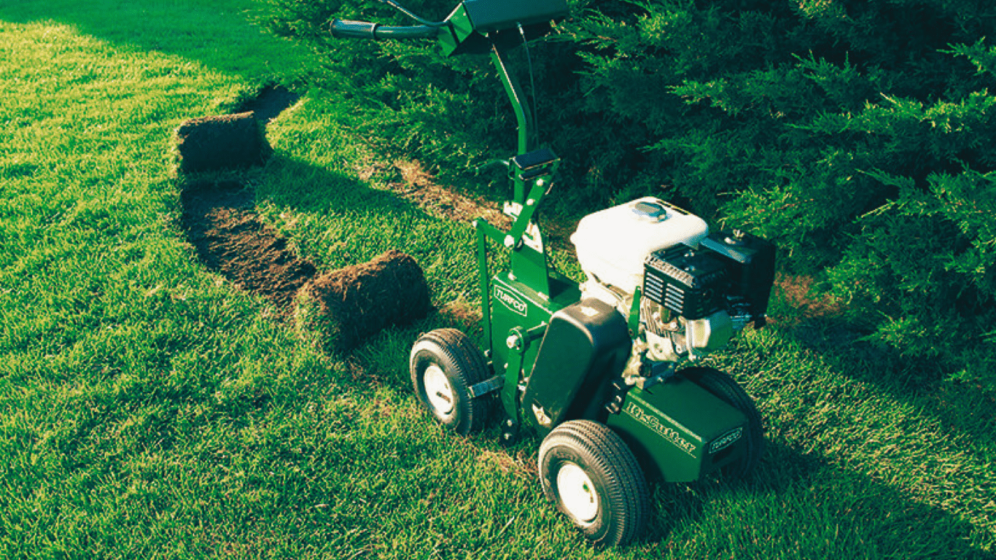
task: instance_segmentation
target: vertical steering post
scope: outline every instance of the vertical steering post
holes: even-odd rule
[[[531,125],[535,124],[532,120],[532,116],[528,107],[524,102],[524,93],[516,78],[509,72],[501,51],[497,45],[492,44],[491,56],[503,85],[510,100],[516,117],[518,133],[518,155],[526,154],[532,150],[533,144]],[[513,201],[520,204],[524,203],[525,193],[525,181],[518,177],[513,177],[514,187],[514,194]]]
[[[489,274],[487,259],[487,238],[490,231],[495,229],[482,218],[472,222],[477,234],[477,250],[478,268],[481,302],[483,337],[483,348],[487,349],[488,360],[493,359],[494,354],[492,346],[492,324],[491,320]]]

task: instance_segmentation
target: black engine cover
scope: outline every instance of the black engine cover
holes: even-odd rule
[[[755,318],[755,326],[761,326],[767,309],[774,279],[776,250],[773,244],[757,236],[742,232],[735,231],[713,233],[699,243],[701,247],[712,251],[725,261],[729,273],[731,296],[744,299],[748,305],[750,315]]]
[[[567,420],[582,418],[598,420],[613,379],[619,375],[628,360],[632,345],[625,320],[615,308],[597,299],[587,299],[564,308],[553,314],[543,338],[522,399],[523,413],[533,416],[541,429],[548,430]]]
[[[651,254],[645,265],[644,296],[685,318],[691,320],[704,318],[725,307],[724,298],[729,282],[726,266],[711,250],[695,250],[683,245],[678,246]]]
[[[689,320],[702,319],[722,309],[735,314],[749,313],[758,327],[763,323],[774,279],[775,263],[775,248],[773,244],[757,236],[740,232],[719,232],[711,234],[700,242],[698,250],[682,245],[653,253],[645,262],[644,296]]]

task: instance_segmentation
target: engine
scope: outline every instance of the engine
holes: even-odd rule
[[[722,348],[749,323],[763,327],[774,276],[775,246],[759,237],[737,230],[711,233],[702,219],[656,198],[647,197],[586,216],[571,239],[576,247],[579,261],[587,277],[581,287],[584,297],[594,297],[612,305],[638,329],[634,333],[634,347],[625,376],[636,383],[671,373],[678,362],[687,359],[693,361]]]

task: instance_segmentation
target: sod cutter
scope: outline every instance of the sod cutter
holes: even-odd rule
[[[419,25],[394,27],[365,22],[332,20],[331,31],[334,37],[380,39],[435,39],[445,55],[490,54],[512,105],[518,125],[518,151],[506,162],[513,195],[503,209],[514,221],[507,231],[478,218],[475,222],[483,333],[480,345],[457,329],[436,329],[419,337],[410,353],[410,374],[417,397],[435,419],[462,436],[482,430],[491,418],[500,415],[503,441],[514,441],[524,429],[543,436],[537,463],[544,495],[594,543],[619,546],[639,536],[650,513],[647,477],[667,482],[691,482],[716,474],[743,477],[759,463],[763,447],[762,421],[751,397],[727,373],[697,364],[707,354],[720,350],[746,325],[763,326],[774,275],[775,246],[756,236],[738,230],[711,232],[704,220],[659,198],[644,197],[583,217],[571,239],[586,280],[577,284],[549,266],[544,239],[536,220],[541,202],[550,191],[560,159],[549,148],[535,145],[535,121],[516,77],[507,69],[507,52],[551,31],[551,22],[567,15],[566,0],[465,0],[441,23],[416,16],[392,0],[385,1],[415,19]],[[488,251],[495,247],[509,254],[507,269],[492,274],[488,266]]]

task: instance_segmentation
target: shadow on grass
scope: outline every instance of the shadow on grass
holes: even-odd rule
[[[645,538],[637,547],[646,552],[660,553],[664,548],[680,554],[692,552],[697,544],[688,540],[696,534],[725,535],[716,539],[727,544],[732,557],[768,558],[777,557],[824,558],[994,558],[991,554],[973,547],[973,538],[979,538],[972,524],[938,508],[912,501],[906,493],[782,444],[769,442],[762,464],[749,478],[741,481],[708,481],[687,485],[657,484],[654,493],[656,511]]]
[[[709,481],[690,485],[652,484],[654,512],[644,537],[633,546],[619,551],[619,557],[644,557],[666,553],[716,552],[716,543],[726,543],[731,556],[751,557],[946,558],[992,558],[971,544],[980,538],[974,525],[939,508],[919,503],[900,490],[781,443],[769,441],[761,466],[749,479],[737,482]],[[332,221],[346,227],[330,234],[352,235],[351,222],[373,215],[402,231],[421,221],[437,222],[417,207],[393,194],[372,189],[348,176],[277,155],[264,170],[265,178],[256,188],[255,202],[267,202],[285,210]],[[347,369],[339,374],[354,393],[371,396],[374,389],[386,389],[402,398],[410,393],[407,371],[407,351],[418,332],[467,320],[459,314],[439,313],[413,325],[381,331],[345,359]],[[784,336],[794,336],[843,372],[855,371],[853,360],[860,359],[878,367],[889,367],[895,357],[862,347],[856,355],[857,335],[838,324],[839,331],[826,332],[830,325],[803,322]],[[327,498],[320,485],[302,484],[289,489],[264,480],[264,488],[279,493],[290,503],[324,503]],[[463,440],[483,452],[535,455],[541,439],[529,435],[511,450],[501,450],[489,441]],[[418,453],[389,440],[400,448],[398,471],[419,461]],[[424,257],[446,250],[433,243],[398,248],[422,251]],[[301,511],[300,523],[322,523],[323,512]],[[275,440],[274,456],[293,455],[292,449]],[[384,247],[357,247],[356,256],[380,251]],[[359,517],[354,523],[374,530],[375,521]],[[333,267],[335,261],[319,251],[314,257]],[[492,427],[481,436],[497,440],[498,430]],[[355,247],[363,240],[344,238],[345,246]],[[413,422],[431,426],[432,420],[424,415]],[[269,402],[251,404],[255,409],[282,404]],[[889,387],[897,384],[885,375],[878,381]],[[876,379],[873,372],[852,374]],[[334,247],[338,240],[326,239],[323,243]],[[549,508],[560,523],[569,523]],[[901,387],[895,386],[894,395],[902,397]],[[459,267],[473,266],[465,262],[456,262]],[[304,239],[316,233],[302,233]]]
[[[944,380],[945,373],[940,366],[927,360],[905,357],[894,349],[871,343],[863,339],[863,333],[844,319],[836,317],[805,317],[792,327],[780,329],[780,335],[817,354],[835,370],[861,382],[872,384],[897,401],[910,404],[939,420],[945,428],[971,437],[973,441],[988,446],[996,446],[996,418],[990,413],[996,406],[996,398],[975,384],[963,384]]]
[[[694,548],[695,534],[725,533],[731,551],[740,551],[747,557],[785,556],[794,551],[801,557],[890,557],[987,558],[991,556],[971,546],[975,526],[941,509],[913,501],[908,494],[849,469],[844,469],[780,443],[769,442],[761,467],[750,479],[738,482],[705,482],[689,485],[653,484],[654,513],[645,535],[631,550],[653,552]],[[257,190],[257,197],[280,207],[314,215],[337,214],[359,218],[375,214],[402,227],[427,217],[418,207],[392,194],[372,189],[351,178],[287,158],[277,158],[266,168],[270,179]],[[419,331],[453,325],[467,327],[466,317],[458,313],[442,312],[408,327],[381,332],[346,358],[348,382],[363,393],[377,386],[403,396],[410,393],[407,371],[407,350]],[[853,352],[859,336],[839,324],[840,331],[824,332],[821,325],[804,322],[783,334],[798,337],[800,342],[846,372],[856,371],[852,362],[859,358],[882,367],[895,367],[894,357],[861,346],[859,355]],[[534,455],[541,439],[527,434],[519,445],[499,453]],[[868,372],[868,378],[893,388],[895,397],[904,396],[894,379]],[[423,255],[446,250],[435,245],[422,247]],[[493,426],[481,436],[497,438],[499,432]],[[477,442],[482,451],[497,449],[491,443]],[[432,420],[425,416],[417,421],[430,425]],[[320,496],[304,496],[301,500],[316,499]]]
[[[257,188],[257,196],[277,205],[298,211],[325,214],[343,213],[384,214],[391,220],[430,218],[428,214],[412,203],[390,192],[375,189],[356,178],[342,173],[326,169],[292,158],[277,154],[268,162],[265,170],[267,178]],[[400,227],[406,224],[402,221],[395,221]]]
[[[85,2],[66,0],[11,0],[0,3],[0,20],[13,23],[56,22],[76,27],[81,33],[118,45],[142,51],[157,51],[199,61],[209,68],[254,79],[290,83],[299,79],[314,62],[307,50],[270,36],[252,23],[246,11],[253,3],[242,0],[219,0],[207,3],[188,0],[165,2],[123,2],[112,0],[92,0]]]

